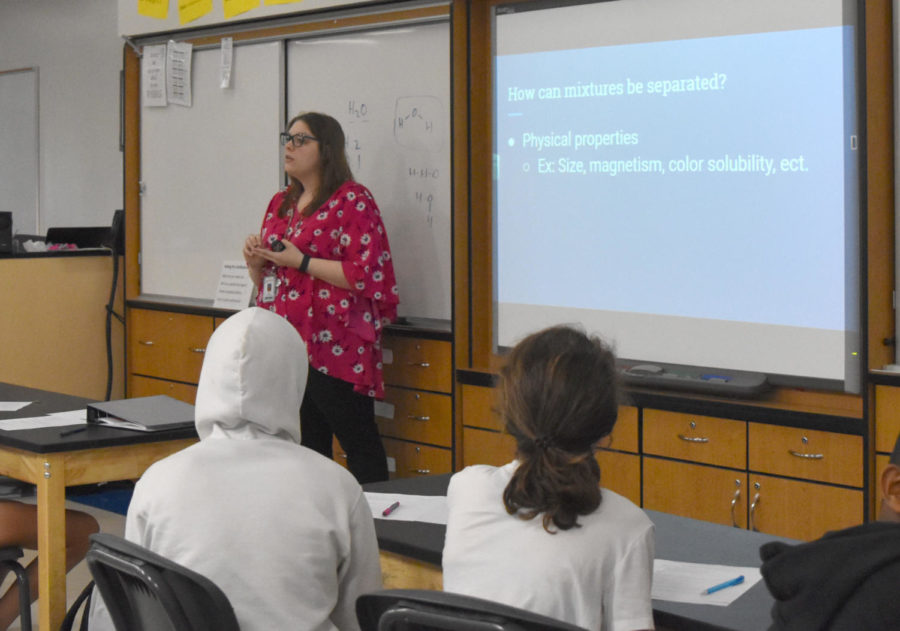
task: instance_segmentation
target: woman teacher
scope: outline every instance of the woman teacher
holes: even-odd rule
[[[302,444],[330,458],[335,435],[347,454],[347,466],[360,483],[388,479],[386,457],[374,418],[374,400],[383,398],[381,335],[383,326],[395,319],[398,294],[387,235],[376,202],[368,189],[354,180],[346,158],[344,133],[335,118],[319,113],[305,113],[293,118],[280,140],[284,146],[284,169],[290,180],[289,188],[274,195],[265,213],[260,234],[247,237],[242,251],[257,291],[256,304],[288,319],[306,343],[311,371],[300,414]]]

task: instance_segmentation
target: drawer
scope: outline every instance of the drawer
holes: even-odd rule
[[[394,469],[391,473],[391,478],[401,478],[449,473],[452,471],[452,450],[388,438],[384,438],[383,443],[388,458],[394,458]]]
[[[462,404],[462,411],[463,425],[471,427],[476,427],[500,431],[504,430],[505,425],[497,412],[497,389],[488,387],[467,385],[462,385],[460,389]]]
[[[746,468],[746,422],[705,416],[649,409],[643,409],[643,449],[645,453],[703,463],[742,469]]]
[[[760,472],[858,487],[863,487],[863,454],[862,437],[858,436],[756,423],[749,423],[749,469]]]
[[[375,403],[376,422],[382,435],[391,437],[423,442],[450,448],[452,444],[452,401],[449,395],[410,390],[387,386],[384,401]]]
[[[128,397],[131,398],[161,395],[166,395],[193,405],[195,402],[197,387],[192,385],[134,375],[130,375],[128,382]]]
[[[143,375],[192,383],[197,383],[207,343],[213,331],[213,317],[146,310],[132,309],[129,313],[129,372]]]
[[[600,450],[595,455],[601,470],[601,486],[611,490],[627,498],[640,507],[641,500],[641,469],[640,456],[612,451]]]
[[[452,392],[452,355],[450,342],[393,336],[385,336],[383,342],[383,367],[385,384],[448,393]]]
[[[863,492],[829,485],[751,474],[748,498],[751,507],[749,514],[751,528],[769,534],[803,540],[817,539],[827,532],[862,524],[864,517]]]
[[[638,408],[630,406],[620,406],[618,412],[618,417],[612,433],[611,440],[608,446],[611,449],[619,451],[625,451],[638,454]]]
[[[515,458],[516,450],[516,440],[508,434],[467,427],[463,427],[463,466],[468,466],[476,464],[486,464],[500,466],[509,463]]]
[[[892,452],[900,431],[900,388],[887,386],[875,386],[875,450],[879,452],[888,453]]]

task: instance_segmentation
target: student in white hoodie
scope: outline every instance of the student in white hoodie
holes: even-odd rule
[[[381,572],[372,515],[358,483],[350,473],[332,461],[300,445],[298,414],[305,387],[308,367],[304,343],[294,328],[283,318],[261,308],[250,308],[229,317],[214,333],[207,347],[196,398],[195,420],[200,442],[151,466],[137,484],[127,515],[125,537],[209,578],[222,589],[230,601],[243,631],[300,629],[312,631],[356,630],[355,601],[360,594],[381,588]],[[94,631],[113,628],[104,605],[96,598],[89,627]]]

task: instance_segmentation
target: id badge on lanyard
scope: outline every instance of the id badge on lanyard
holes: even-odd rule
[[[276,278],[273,272],[264,276],[262,283],[263,292],[262,293],[262,298],[263,302],[274,302],[276,295]]]

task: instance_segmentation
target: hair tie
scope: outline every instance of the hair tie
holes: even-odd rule
[[[534,439],[534,444],[540,449],[546,449],[554,446],[554,437],[551,435],[542,435]]]

